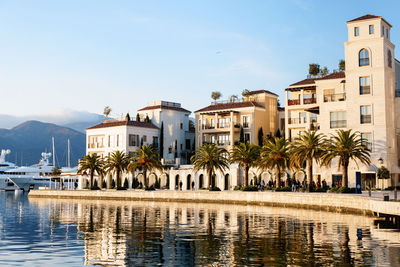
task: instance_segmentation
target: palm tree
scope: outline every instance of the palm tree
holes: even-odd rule
[[[239,166],[244,169],[244,186],[248,186],[248,176],[250,167],[256,166],[256,163],[259,158],[260,152],[259,146],[257,146],[251,143],[247,142],[245,143],[240,143],[234,146],[231,152],[230,153],[230,162],[235,163],[235,162],[239,163]]]
[[[122,187],[121,186],[121,181],[120,176],[121,172],[125,171],[129,163],[129,159],[125,153],[121,151],[118,150],[113,152],[106,158],[106,163],[105,165],[107,172],[115,173],[116,175],[116,183],[117,189]]]
[[[301,135],[296,138],[290,148],[290,165],[298,170],[307,164],[308,192],[312,191],[313,172],[312,167],[314,159],[318,163],[324,151],[323,146],[325,142],[324,136],[314,131],[306,131]]]
[[[112,110],[109,106],[105,106],[103,112],[103,114],[106,116],[104,117],[108,117]]]
[[[339,165],[342,169],[342,186],[348,187],[348,168],[350,160],[354,160],[358,168],[357,160],[366,165],[371,164],[370,155],[370,151],[362,142],[361,135],[357,132],[352,132],[352,130],[338,130],[327,143],[325,147],[326,152],[321,158],[323,165],[330,166],[333,159],[337,157],[339,161]]]
[[[215,91],[211,93],[211,98],[215,101],[219,99],[222,95],[219,91]]]
[[[97,172],[98,174],[102,173],[103,169],[104,162],[103,161],[99,156],[95,154],[90,154],[92,155],[86,155],[80,160],[79,161],[79,167],[77,173],[81,174],[88,171],[90,176],[90,187],[94,186],[93,185],[93,181],[94,173]]]
[[[128,165],[127,169],[133,173],[139,167],[141,167],[143,171],[144,180],[144,184],[146,188],[147,186],[147,171],[150,171],[154,169],[158,169],[160,170],[162,169],[162,165],[157,151],[152,145],[145,145],[140,148],[135,152],[129,164]]]
[[[267,139],[264,145],[261,150],[260,157],[258,164],[260,168],[267,169],[275,169],[276,171],[278,186],[279,188],[281,185],[281,174],[289,165],[289,145],[285,138],[281,137],[276,137],[272,139]]]
[[[191,157],[192,164],[194,165],[194,170],[197,171],[202,169],[206,170],[208,175],[209,187],[213,187],[211,181],[214,173],[217,169],[222,172],[229,167],[229,162],[226,156],[228,154],[227,150],[223,148],[219,148],[214,144],[205,144],[199,148],[195,155]]]

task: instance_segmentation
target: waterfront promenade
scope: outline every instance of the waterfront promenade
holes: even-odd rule
[[[263,205],[289,207],[305,208],[338,212],[346,212],[370,215],[387,215],[400,216],[400,202],[390,201],[384,201],[380,198],[371,198],[364,195],[348,194],[322,193],[277,192],[252,192],[230,191],[213,192],[205,191],[179,191],[165,190],[155,191],[133,190],[107,190],[103,191],[79,190],[31,190],[28,196],[31,198],[49,198],[72,199],[109,200],[155,201],[168,202],[220,203],[246,205]]]

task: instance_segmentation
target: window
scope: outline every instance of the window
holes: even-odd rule
[[[183,129],[183,123],[180,123],[180,129]]]
[[[145,134],[143,137],[143,142],[147,142],[147,136]]]
[[[343,128],[347,127],[346,111],[337,111],[333,112],[330,112],[330,128]]]
[[[360,49],[359,56],[359,66],[364,66],[369,65],[369,53],[367,49],[362,49],[361,51]]]
[[[201,128],[201,120],[199,120],[198,123],[198,129],[200,132]]]
[[[389,48],[387,53],[388,61],[388,67],[392,68],[392,54],[390,49]]]
[[[364,76],[366,77],[361,77],[359,78],[359,82],[360,88],[359,86],[360,91],[360,95],[369,94],[370,94],[370,77],[368,76]]]
[[[249,116],[244,116],[242,117],[243,127],[245,128],[249,128],[250,119]]]
[[[373,34],[374,32],[374,25],[369,25],[369,34]]]
[[[153,136],[152,144],[154,147],[158,147],[158,137],[157,136]]]
[[[245,132],[244,137],[245,142],[251,142],[250,133],[246,133]]]
[[[129,146],[133,146],[138,147],[139,145],[139,135],[131,134],[129,136]]]
[[[362,124],[371,123],[371,106],[369,105],[365,105],[360,107],[360,123]]]
[[[211,123],[210,124],[211,128],[215,128],[215,120],[213,119],[210,120]]]
[[[354,30],[354,36],[359,36],[359,27],[355,27]]]
[[[305,112],[301,112],[300,111],[299,116],[300,123],[307,123],[307,119],[306,114]]]
[[[229,135],[218,135],[218,145],[222,146],[226,145],[230,145],[229,139]]]
[[[228,128],[229,126],[230,118],[219,118],[218,121],[218,128]]]
[[[371,133],[361,133],[361,139],[362,145],[369,149],[370,150],[372,150],[372,137]]]
[[[384,26],[382,26],[381,29],[381,36],[384,37]]]

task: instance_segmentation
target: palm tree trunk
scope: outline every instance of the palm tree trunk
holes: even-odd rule
[[[245,167],[244,172],[245,170],[244,185],[247,186],[248,186],[249,176],[248,178],[249,168],[246,164]]]
[[[277,167],[277,171],[278,177],[276,179],[277,184],[276,187],[280,188],[281,186],[281,171],[279,167]]]
[[[348,166],[349,164],[347,162],[342,165],[342,186],[347,187],[348,187]]]
[[[307,172],[308,182],[308,186],[307,191],[310,192],[312,191],[312,184],[313,180],[312,173],[312,160],[307,160]]]
[[[213,187],[212,186],[212,170],[210,170],[208,174],[209,178],[209,182],[208,180],[209,184],[209,188]]]
[[[90,174],[90,181],[89,190],[92,186],[93,188],[93,182],[94,174],[93,170]]]
[[[120,172],[118,169],[116,172],[116,184],[117,188],[121,187],[120,182]]]
[[[143,171],[144,183],[145,189],[148,185],[147,184],[147,168],[145,167],[143,167]]]

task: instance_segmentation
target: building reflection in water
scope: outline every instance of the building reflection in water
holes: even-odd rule
[[[50,216],[52,225],[64,220],[76,222],[80,238],[84,239],[85,264],[128,266],[155,265],[178,266],[201,266],[217,263],[221,266],[248,265],[264,266],[279,265],[400,265],[400,234],[392,230],[378,229],[374,223],[374,218],[355,215],[297,209],[251,206],[239,206],[215,204],[164,203],[140,202],[30,199],[30,202],[55,213]]]

